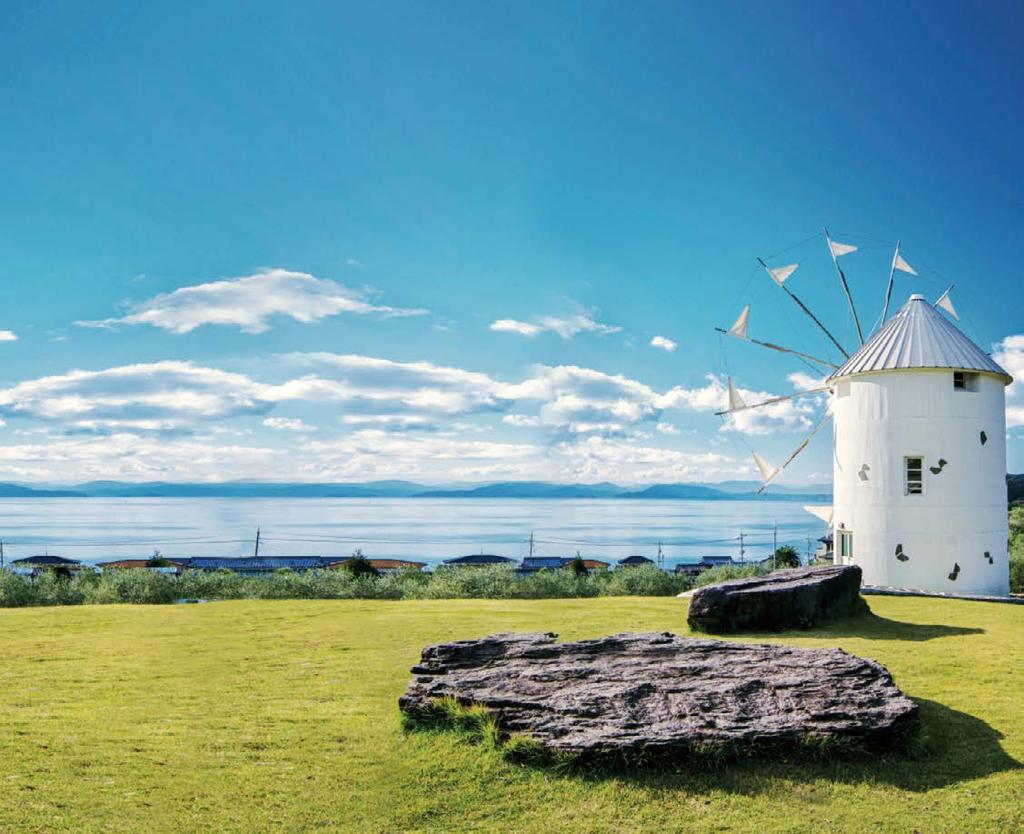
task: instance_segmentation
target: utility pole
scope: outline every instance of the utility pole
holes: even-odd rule
[[[534,534],[532,530],[531,532],[529,542],[529,557],[532,558],[534,553]]]
[[[811,537],[807,535],[806,540],[807,543],[806,548],[806,555],[807,563],[810,564],[811,550]]]
[[[254,558],[258,558],[259,554],[260,534],[260,529],[258,526],[255,542],[254,554]]]
[[[772,566],[773,572],[776,568],[776,553],[778,549],[777,544],[777,519],[773,523],[773,545],[772,562]]]
[[[5,567],[3,542],[4,541],[0,540],[0,569],[3,569]]]
[[[662,547],[662,543],[660,539],[658,543],[657,558],[657,563],[660,569],[664,569],[664,557]]]
[[[739,536],[740,546],[740,560],[745,562],[745,551],[744,540],[745,534],[741,529]]]

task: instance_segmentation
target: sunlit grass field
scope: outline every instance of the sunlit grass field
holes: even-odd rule
[[[747,762],[717,770],[660,770],[608,776],[565,775],[508,763],[497,753],[443,732],[403,734],[396,703],[423,644],[508,630],[551,630],[568,639],[632,630],[685,632],[686,602],[672,598],[618,598],[542,601],[239,601],[186,606],[96,606],[2,610],[0,649],[0,831],[456,832],[809,831],[1013,831],[1024,825],[1024,607],[931,599],[869,598],[873,614],[817,631],[763,639],[808,646],[837,646],[886,664],[901,687],[922,705],[923,737],[908,759],[792,764]]]

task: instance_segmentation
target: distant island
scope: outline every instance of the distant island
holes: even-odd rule
[[[538,481],[514,481],[479,484],[427,485],[401,480],[385,480],[360,483],[301,483],[238,481],[214,483],[195,483],[95,481],[72,485],[31,485],[0,483],[0,498],[63,498],[82,497],[125,498],[466,498],[686,500],[768,500],[832,501],[830,487],[789,487],[773,485],[762,495],[757,495],[758,481],[730,481],[714,484],[656,484],[643,487],[629,487],[608,483],[586,484],[563,484]]]

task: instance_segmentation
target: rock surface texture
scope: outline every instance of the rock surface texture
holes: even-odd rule
[[[452,698],[465,705],[482,705],[492,712],[503,732],[527,734],[550,750],[576,754],[685,754],[706,745],[726,744],[735,750],[754,749],[761,751],[797,746],[804,741],[850,740],[870,749],[887,749],[904,739],[918,727],[918,707],[897,688],[886,669],[874,661],[857,658],[837,649],[809,649],[680,637],[672,634],[624,634],[560,644],[553,634],[505,634],[427,647],[399,704],[408,715],[424,714],[438,699]]]
[[[691,597],[688,618],[690,628],[713,633],[762,630],[775,631],[790,628],[810,628],[820,623],[866,610],[866,605],[860,596],[861,570],[858,566],[832,566],[815,568],[805,567],[776,571],[768,575],[725,582],[700,588]]]

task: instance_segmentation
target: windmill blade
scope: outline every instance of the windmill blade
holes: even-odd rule
[[[802,509],[823,521],[831,528],[833,521],[833,505],[803,505]]]
[[[887,286],[885,300],[881,320],[879,326],[884,326],[886,319],[889,307],[894,284],[895,271],[899,270],[914,276],[919,275],[900,254],[900,242],[898,239],[894,253]]]
[[[790,465],[804,450],[819,431],[831,418],[832,414],[826,414],[825,416],[780,467],[771,472],[769,476],[765,476],[765,472],[762,468],[762,475],[765,477],[762,486],[758,489],[756,494],[761,494],[771,482],[776,477]],[[759,457],[755,452],[755,463]],[[760,470],[761,464],[757,463]]]
[[[752,404],[746,404],[736,391],[736,398],[740,404],[734,404],[733,397],[734,386],[730,377],[729,382],[730,389],[729,396],[730,407],[723,411],[714,412],[716,416],[720,416],[740,411],[758,408],[793,399],[799,397],[828,391],[831,389],[827,386],[795,392],[791,394],[770,398],[761,402]]]
[[[800,308],[803,312],[807,314],[832,342],[844,357],[848,359],[849,355],[842,346],[825,326],[809,309],[784,283],[785,279],[795,270],[797,265],[792,265],[774,270],[767,265],[762,259],[758,258],[758,261],[772,279]],[[780,280],[777,274],[784,273],[783,278]]]
[[[735,386],[731,377],[728,377],[728,395],[729,409],[725,412],[717,412],[718,415],[732,411],[742,410],[748,408],[747,404],[743,400]]]
[[[728,331],[728,333],[742,339],[748,339],[748,329],[750,309],[749,303],[744,308],[734,324]]]
[[[955,285],[955,284],[949,287],[935,303],[934,305],[943,309],[952,316],[955,320],[959,321],[960,318],[953,304],[950,294]]]
[[[857,251],[857,247],[852,245],[844,244],[831,240],[827,228],[824,228],[825,238],[850,309],[852,313],[860,344],[864,344],[863,334],[859,319],[845,275],[839,263],[839,257]]]
[[[779,352],[794,355],[808,361],[813,362],[823,367],[837,369],[839,365],[804,353],[768,342],[762,341],[748,337],[741,337],[744,341]],[[720,333],[727,335],[737,335],[730,330],[716,327],[715,330]]]

